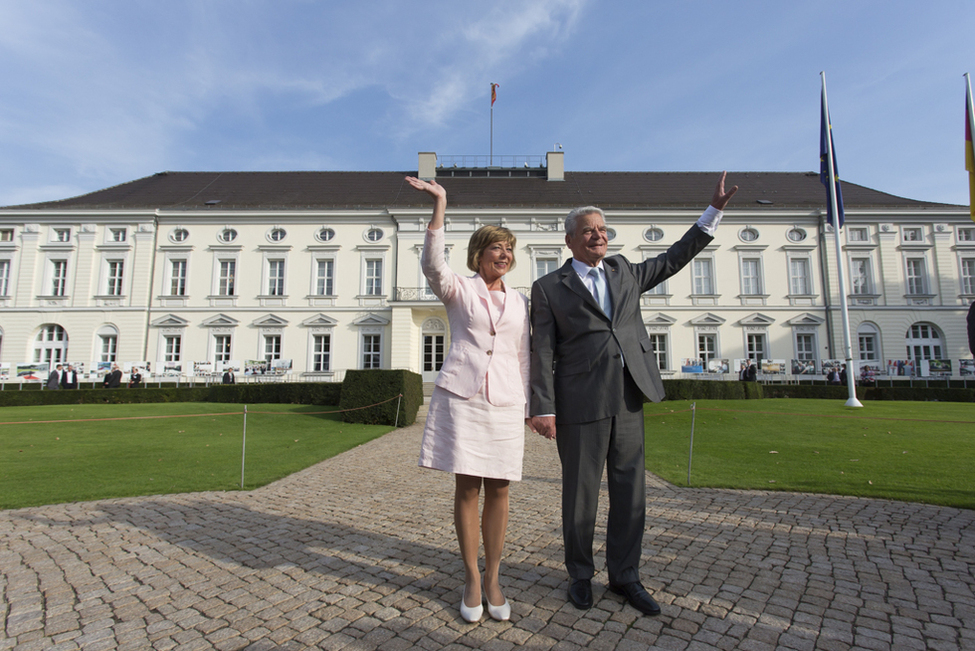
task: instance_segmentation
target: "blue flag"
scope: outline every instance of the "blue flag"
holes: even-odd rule
[[[825,98],[825,87],[824,92],[821,113],[821,166],[820,179],[827,190],[827,215],[829,223],[837,227],[833,214],[832,201],[832,193],[835,192],[836,204],[838,209],[838,228],[842,228],[845,219],[841,187],[836,160],[836,154],[832,139],[831,124]],[[829,165],[830,151],[832,151],[832,170],[835,183],[830,183]]]

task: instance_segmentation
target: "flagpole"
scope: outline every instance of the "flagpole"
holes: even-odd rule
[[[840,297],[844,350],[847,372],[848,399],[844,406],[851,407],[863,407],[862,403],[856,398],[855,379],[856,375],[853,369],[849,318],[844,275],[844,263],[841,246],[838,203],[837,199],[835,167],[831,128],[831,122],[828,106],[825,71],[820,73],[822,78],[822,110],[826,120],[827,165],[829,180],[829,187],[828,196],[830,200],[831,213],[833,217],[833,227],[837,265],[837,277]]]
[[[496,99],[496,88],[500,85],[493,82],[490,84],[491,88],[490,121],[490,146],[489,167],[493,167],[493,106]]]
[[[975,145],[975,104],[973,104],[971,84],[969,73],[965,72],[964,76],[966,80],[967,92],[967,107],[968,132]],[[975,160],[969,161],[966,150],[966,168],[969,174],[970,194],[970,215],[973,221],[975,221]],[[973,167],[969,170],[969,162]],[[966,142],[966,148],[968,147]]]

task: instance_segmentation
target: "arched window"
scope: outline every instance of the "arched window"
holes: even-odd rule
[[[937,359],[943,359],[943,339],[934,325],[926,323],[912,324],[906,334],[907,359],[915,361]]]
[[[45,362],[51,364],[63,363],[67,358],[68,340],[66,332],[59,324],[47,324],[42,326],[34,342],[34,362]]]
[[[119,331],[115,326],[106,324],[102,326],[97,330],[96,334],[98,338],[97,360],[101,362],[117,362],[118,336]]]
[[[873,323],[865,322],[859,325],[857,331],[858,357],[860,361],[871,361],[881,359],[879,344],[880,343],[879,330]]]
[[[422,324],[422,358],[423,380],[429,382],[434,381],[444,362],[446,349],[445,344],[446,327],[443,321],[435,317],[430,317]]]

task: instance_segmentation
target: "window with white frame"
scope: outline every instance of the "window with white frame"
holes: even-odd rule
[[[765,333],[746,333],[746,357],[749,359],[758,360],[767,359],[768,355],[766,345],[766,337]]]
[[[802,361],[816,361],[815,335],[811,333],[796,333],[796,337],[795,341],[796,347],[796,359]]]
[[[697,348],[698,358],[702,361],[704,369],[709,369],[709,362],[717,358],[717,336],[713,334],[698,333],[698,344]]]
[[[752,242],[756,241],[759,237],[759,232],[755,228],[751,227],[746,227],[740,231],[738,235],[741,240],[745,242]]]
[[[921,295],[926,293],[925,264],[924,258],[909,258],[905,260],[906,268],[907,293],[911,295]]]
[[[859,359],[865,361],[874,361],[880,359],[878,342],[879,338],[879,332],[875,326],[869,323],[863,323],[858,328],[857,332],[858,354]]]
[[[187,267],[187,259],[172,259],[170,265],[170,281],[169,294],[172,296],[186,296]]]
[[[975,258],[963,258],[960,263],[962,294],[975,294]],[[3,278],[0,278],[1,283]]]
[[[424,333],[423,338],[423,370],[425,373],[438,372],[441,370],[444,360],[445,354],[445,338],[442,332]]]
[[[902,227],[902,240],[906,243],[919,243],[923,241],[923,231],[921,227]]]
[[[650,227],[645,230],[643,234],[644,239],[650,242],[655,242],[659,241],[663,239],[664,235],[663,231],[659,228],[655,227]]]
[[[790,293],[793,295],[807,295],[811,294],[810,272],[809,259],[802,257],[791,258],[789,262],[790,282]]]
[[[792,242],[800,242],[804,241],[807,237],[806,231],[800,228],[795,227],[789,230],[786,235],[788,240]]]
[[[268,295],[275,296],[283,296],[285,292],[285,261],[281,259],[268,260]]]
[[[110,296],[121,296],[123,292],[123,284],[124,262],[121,260],[112,260],[108,261],[106,294]]]
[[[847,232],[847,237],[849,242],[868,242],[868,229],[865,227],[848,227]]]
[[[851,259],[851,286],[853,294],[873,294],[870,270],[870,261],[869,257],[858,257]]]
[[[664,280],[652,287],[646,292],[643,294],[654,295],[668,295],[667,285],[668,281]]]
[[[534,280],[541,278],[559,268],[559,258],[554,256],[540,256],[535,258]]]
[[[66,332],[60,325],[54,324],[43,325],[35,339],[33,353],[33,362],[38,363],[46,362],[52,365],[63,362],[67,359],[68,338]]]
[[[667,335],[664,333],[650,333],[649,335],[652,351],[659,369],[664,370],[668,370],[668,362]]]
[[[168,362],[177,362],[181,361],[181,335],[164,335],[164,340],[163,361]]]
[[[364,294],[371,296],[381,296],[383,293],[382,283],[383,267],[383,263],[382,259],[365,259]]]
[[[67,278],[67,260],[51,260],[52,269],[51,281],[51,295],[61,297],[65,296],[66,292]]]
[[[321,296],[330,296],[334,295],[334,259],[329,258],[327,259],[317,259],[316,264],[316,295]]]
[[[117,359],[118,337],[116,334],[104,334],[99,335],[100,345],[100,354],[99,352],[100,361],[105,362],[115,362]]]
[[[53,231],[53,241],[57,242],[64,243],[70,242],[71,236],[71,228],[54,228]]]
[[[713,267],[711,258],[698,258],[693,260],[693,270],[692,274],[693,280],[693,293],[697,295],[714,295],[714,290]]]
[[[5,297],[9,295],[9,281],[11,265],[10,260],[0,259],[0,297]]]
[[[281,354],[282,336],[279,334],[275,334],[271,335],[263,335],[264,347],[264,359],[267,363],[269,368],[273,366],[273,362],[281,358]]]
[[[219,260],[219,266],[218,289],[218,295],[225,296],[231,296],[235,295],[235,282],[236,260]]]
[[[313,350],[312,357],[312,371],[319,372],[330,371],[330,334],[317,334],[312,337]]]
[[[942,354],[943,346],[941,336],[933,325],[922,323],[912,325],[907,332],[906,339],[907,356],[909,360],[943,359]]]
[[[13,242],[14,238],[14,229],[2,228],[4,229],[0,229],[0,242]]]
[[[367,333],[362,335],[362,369],[377,369],[381,368],[381,334],[369,334]]]
[[[957,242],[975,242],[975,227],[961,227],[957,229]],[[12,230],[11,235],[12,237]]]
[[[219,369],[222,363],[231,361],[232,335],[214,335],[214,368]]]
[[[117,243],[121,243],[126,241],[126,237],[127,233],[125,228],[110,228],[109,231],[109,241]]]
[[[761,261],[757,258],[743,258],[741,261],[741,283],[743,295],[762,295]]]

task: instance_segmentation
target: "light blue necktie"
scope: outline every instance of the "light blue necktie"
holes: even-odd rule
[[[611,318],[611,307],[605,279],[599,268],[594,267],[587,273],[593,278],[593,294],[594,298],[604,313]]]

